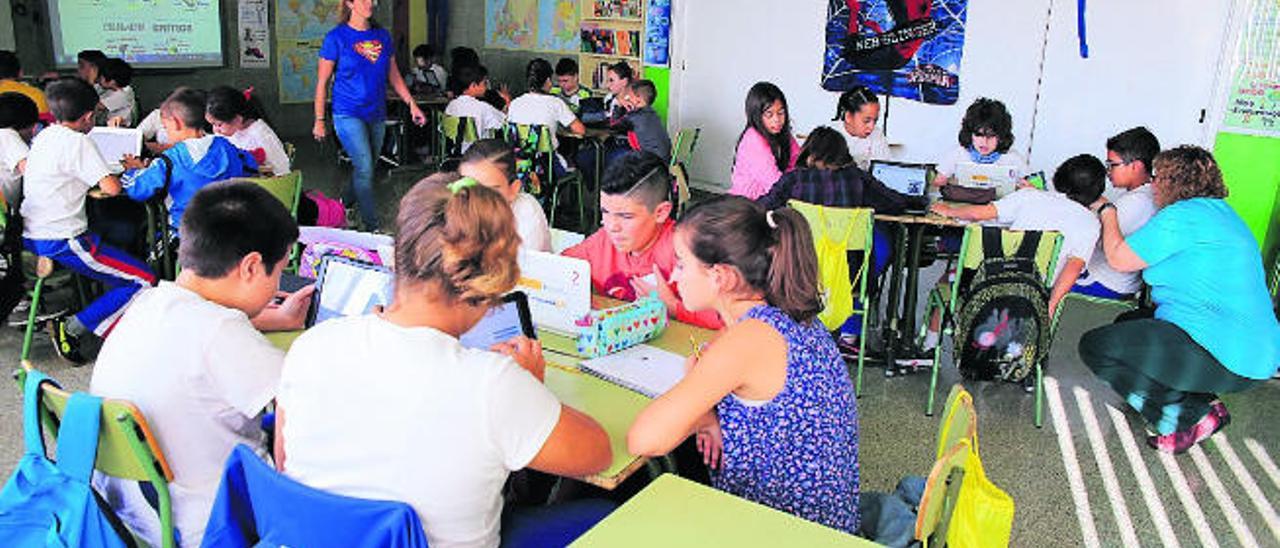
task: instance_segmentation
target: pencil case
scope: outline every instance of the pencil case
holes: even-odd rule
[[[668,323],[667,308],[655,294],[626,304],[606,309],[594,310],[581,321],[582,327],[577,342],[577,351],[580,356],[590,358],[611,354],[656,338],[664,331]]]

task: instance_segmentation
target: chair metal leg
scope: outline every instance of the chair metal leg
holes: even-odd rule
[[[1042,428],[1043,422],[1043,399],[1044,395],[1043,372],[1041,364],[1037,361],[1036,368],[1036,385],[1035,389],[1036,393],[1034,419],[1034,424],[1036,428]]]
[[[38,276],[32,294],[20,357],[20,361],[25,361],[28,359],[31,346],[33,339],[40,302],[43,285],[46,277],[42,276]]]
[[[939,344],[935,347],[928,398],[927,401],[926,416],[933,416],[937,383],[940,369],[941,355],[941,340]]]

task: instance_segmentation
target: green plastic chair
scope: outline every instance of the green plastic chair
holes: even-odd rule
[[[964,477],[964,469],[971,450],[970,441],[961,438],[957,443],[936,459],[926,479],[925,488],[918,509],[915,531],[915,538],[920,541],[925,548],[945,547],[949,526]]]
[[[683,128],[677,132],[672,148],[671,166],[688,166],[700,134],[700,128]]]
[[[939,428],[935,454],[935,459],[941,459],[949,449],[953,447],[961,440],[969,440],[971,446],[977,447],[977,418],[972,396],[961,384],[953,385],[944,408]]]
[[[867,289],[867,280],[872,261],[874,210],[867,208],[839,208],[816,205],[796,200],[790,200],[788,205],[803,215],[811,227],[824,226],[829,234],[851,234],[846,241],[846,252],[863,252],[863,259],[856,272],[852,272],[856,302],[861,304],[862,313],[860,317],[861,329],[859,339],[859,349],[855,379],[855,395],[860,396],[866,350],[867,328],[869,311],[876,308],[876,304],[868,302]]]
[[[941,283],[930,292],[925,317],[930,319],[936,309],[942,312],[942,335],[955,336],[954,315],[959,306],[960,283],[964,278],[965,271],[976,269],[983,260],[981,224],[975,223],[965,228],[959,255],[959,264],[952,282]],[[1043,231],[1035,259],[1037,270],[1047,287],[1051,284],[1063,235],[1053,231]],[[925,414],[932,417],[940,367],[942,347],[941,342],[934,350],[931,369],[931,378]],[[1035,364],[1035,409],[1033,421],[1036,427],[1042,427],[1043,409],[1043,363],[1042,359]],[[1012,255],[1022,240],[1024,231],[1001,230],[1003,250],[1006,255]],[[1050,342],[1056,331],[1056,321],[1051,321],[1049,338]],[[927,319],[920,327],[920,337],[928,329]],[[1047,348],[1045,352],[1046,360],[1048,353]]]
[[[471,117],[459,117],[446,114],[441,114],[438,119],[438,133],[437,168],[441,168],[446,161],[460,159],[462,155],[462,150],[468,145],[480,139],[476,120]]]
[[[285,175],[273,177],[257,177],[244,179],[260,185],[281,201],[296,219],[298,206],[302,191],[303,181],[301,171],[294,170]]]
[[[682,216],[684,212],[688,207],[691,199],[691,191],[688,179],[688,175],[684,165],[671,165],[670,170],[674,183],[674,190],[675,206],[677,217]]]
[[[545,162],[545,179],[542,184],[550,195],[548,216],[549,226],[554,227],[562,189],[572,186],[576,193],[579,224],[578,229],[586,234],[589,223],[586,214],[583,180],[579,172],[569,172],[559,178],[555,176],[556,151],[550,127],[512,123],[507,125],[506,141],[519,149],[522,155],[531,156],[534,162]]]
[[[100,428],[98,449],[94,468],[105,475],[130,480],[151,482],[157,494],[163,548],[175,547],[172,507],[168,484],[173,478],[173,474],[146,420],[139,409],[130,402],[116,399],[104,399],[102,406],[102,424]],[[41,419],[47,432],[56,439],[59,423],[71,394],[50,384],[41,387]],[[22,368],[13,373],[20,389],[25,385],[28,371],[33,370],[32,365],[23,361]]]

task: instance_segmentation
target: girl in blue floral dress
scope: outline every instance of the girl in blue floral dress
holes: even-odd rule
[[[684,215],[677,228],[675,244],[677,263],[672,280],[679,283],[680,297],[689,310],[716,309],[727,326],[702,354],[687,361],[688,373],[679,384],[650,404],[636,419],[627,437],[631,454],[664,455],[693,433],[708,465],[717,470],[713,485],[729,493],[850,533],[857,529],[859,486],[857,414],[852,384],[834,341],[815,317],[821,309],[815,252],[810,231],[802,216],[788,207],[769,212],[744,197],[725,196],[700,204]]]

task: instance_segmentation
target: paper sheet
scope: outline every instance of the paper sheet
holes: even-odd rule
[[[653,398],[657,397],[671,389],[683,378],[685,357],[647,344],[642,344],[617,353],[583,361],[580,367],[587,372]]]

